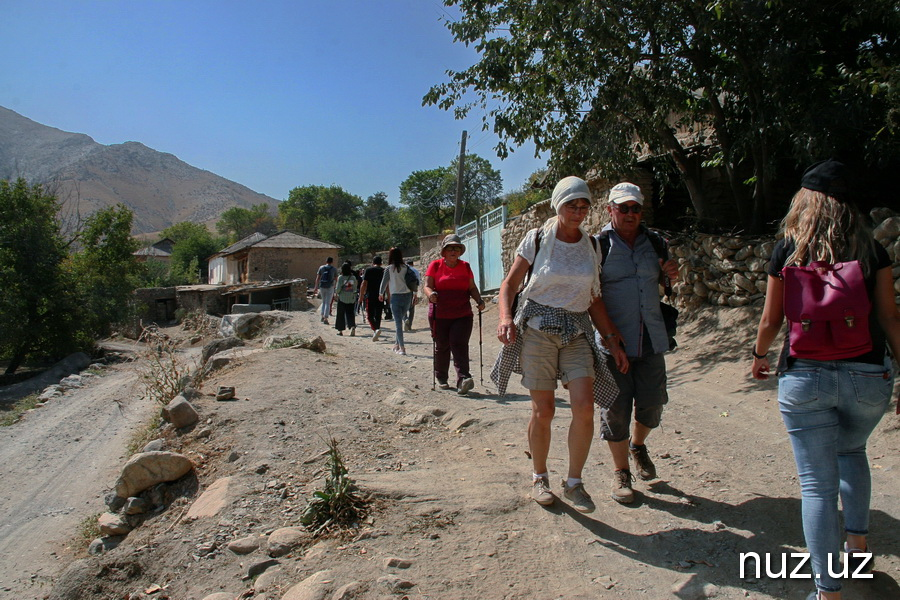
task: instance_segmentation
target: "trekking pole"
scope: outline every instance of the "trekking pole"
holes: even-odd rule
[[[430,312],[430,325],[432,341],[432,377],[433,375],[432,391],[436,391],[436,376],[435,372],[436,356],[436,340],[435,336],[437,303],[433,303]],[[428,300],[430,304],[430,297]]]
[[[481,386],[484,387],[483,374],[483,352],[482,329],[482,312],[479,308],[478,312],[479,334],[479,344],[480,366],[480,378]]]

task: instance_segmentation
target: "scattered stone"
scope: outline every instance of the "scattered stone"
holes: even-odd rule
[[[325,570],[316,573],[303,581],[290,588],[281,600],[324,600],[328,594],[334,583],[331,570]]]
[[[105,553],[115,548],[125,539],[124,535],[120,536],[110,536],[98,538],[92,541],[88,548],[88,553],[93,556],[97,556]]]
[[[212,433],[212,429],[209,427],[205,427],[198,431],[195,438],[200,439],[206,439],[211,437]]]
[[[149,508],[148,502],[144,498],[136,497],[131,497],[127,499],[123,508],[123,512],[127,515],[144,514]]]
[[[79,388],[83,387],[83,381],[81,375],[74,374],[65,377],[60,380],[59,386],[64,389],[70,389]]]
[[[249,554],[257,550],[260,546],[260,537],[252,535],[232,541],[227,544],[227,548],[236,554],[242,555]]]
[[[398,424],[404,426],[417,426],[423,424],[428,421],[430,415],[425,414],[421,413],[410,413],[403,417],[398,421]]]
[[[472,426],[478,423],[480,419],[463,414],[459,414],[450,419],[445,418],[444,421],[445,426],[452,431],[458,431]]]
[[[120,510],[126,503],[126,498],[121,497],[113,492],[105,495],[104,501],[107,506],[112,512],[116,512]]]
[[[226,506],[227,502],[229,489],[232,479],[231,477],[224,477],[214,482],[191,506],[187,514],[187,519],[215,516]]]
[[[196,423],[199,419],[199,415],[192,405],[183,396],[179,395],[170,401],[162,410],[162,417],[173,425],[176,429],[187,427]]]
[[[385,568],[391,568],[406,569],[412,566],[412,561],[396,557],[389,557],[384,560],[383,564]]]
[[[45,402],[52,399],[59,397],[63,395],[63,389],[58,385],[51,385],[44,389],[38,398],[39,401]]]
[[[394,592],[400,592],[412,588],[415,584],[392,574],[380,577],[377,579],[377,583],[387,587]]]
[[[116,494],[123,498],[133,496],[159,483],[177,480],[191,471],[195,467],[190,459],[183,455],[172,452],[145,452],[133,456],[125,465],[115,485]]]
[[[355,581],[343,586],[337,590],[336,590],[331,599],[332,600],[351,600],[357,597],[365,590],[365,586],[361,582]]]
[[[107,512],[100,515],[98,519],[98,527],[102,535],[107,537],[112,536],[123,536],[130,532],[132,528],[126,523],[122,517],[116,514]]]
[[[286,555],[296,548],[312,540],[312,534],[305,529],[298,527],[286,527],[275,530],[269,537],[267,543],[267,554],[274,558]]]
[[[244,341],[236,337],[226,337],[223,339],[216,339],[206,344],[203,349],[201,357],[201,364],[205,366],[211,356],[232,348],[245,345]]]
[[[249,567],[245,579],[252,579],[260,575],[270,568],[275,566],[281,564],[278,560],[272,559],[267,559],[251,564]]]
[[[389,395],[382,401],[386,404],[398,406],[402,405],[406,403],[406,398],[409,394],[408,391],[403,388],[397,388]]]
[[[261,463],[254,469],[255,473],[259,474],[263,474],[267,472],[270,468],[268,464],[266,463]]]
[[[155,452],[164,450],[165,446],[165,440],[161,438],[150,441],[146,444],[141,452]]]
[[[263,573],[257,577],[253,584],[253,588],[256,594],[260,594],[273,587],[277,580],[285,574],[283,567],[279,566],[268,569]]]
[[[216,396],[216,401],[224,401],[233,399],[235,396],[235,388],[231,386],[220,386],[217,391]]]
[[[226,460],[230,463],[237,461],[240,457],[240,454],[236,451],[231,451],[227,457]]]

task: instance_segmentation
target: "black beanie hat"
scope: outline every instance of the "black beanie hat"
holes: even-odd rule
[[[844,164],[829,158],[811,165],[802,175],[801,184],[803,188],[821,192],[840,200],[846,199],[849,191],[846,168]]]

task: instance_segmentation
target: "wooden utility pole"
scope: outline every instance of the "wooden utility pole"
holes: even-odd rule
[[[463,130],[461,139],[459,160],[458,161],[458,167],[457,182],[455,200],[455,209],[454,224],[456,230],[461,223],[462,215],[462,194],[464,183],[464,167],[467,132]]]

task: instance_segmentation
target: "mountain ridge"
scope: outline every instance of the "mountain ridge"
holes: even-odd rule
[[[86,134],[68,132],[38,123],[4,107],[0,107],[0,178],[13,180],[22,177],[30,183],[48,185],[62,201],[77,201],[79,214],[86,216],[106,207],[122,203],[134,212],[134,234],[159,231],[175,223],[185,221],[208,223],[216,221],[225,210],[237,206],[247,208],[266,202],[276,213],[279,201],[209,171],[195,167],[179,159],[173,154],[155,150],[137,141],[108,145],[100,144]]]

